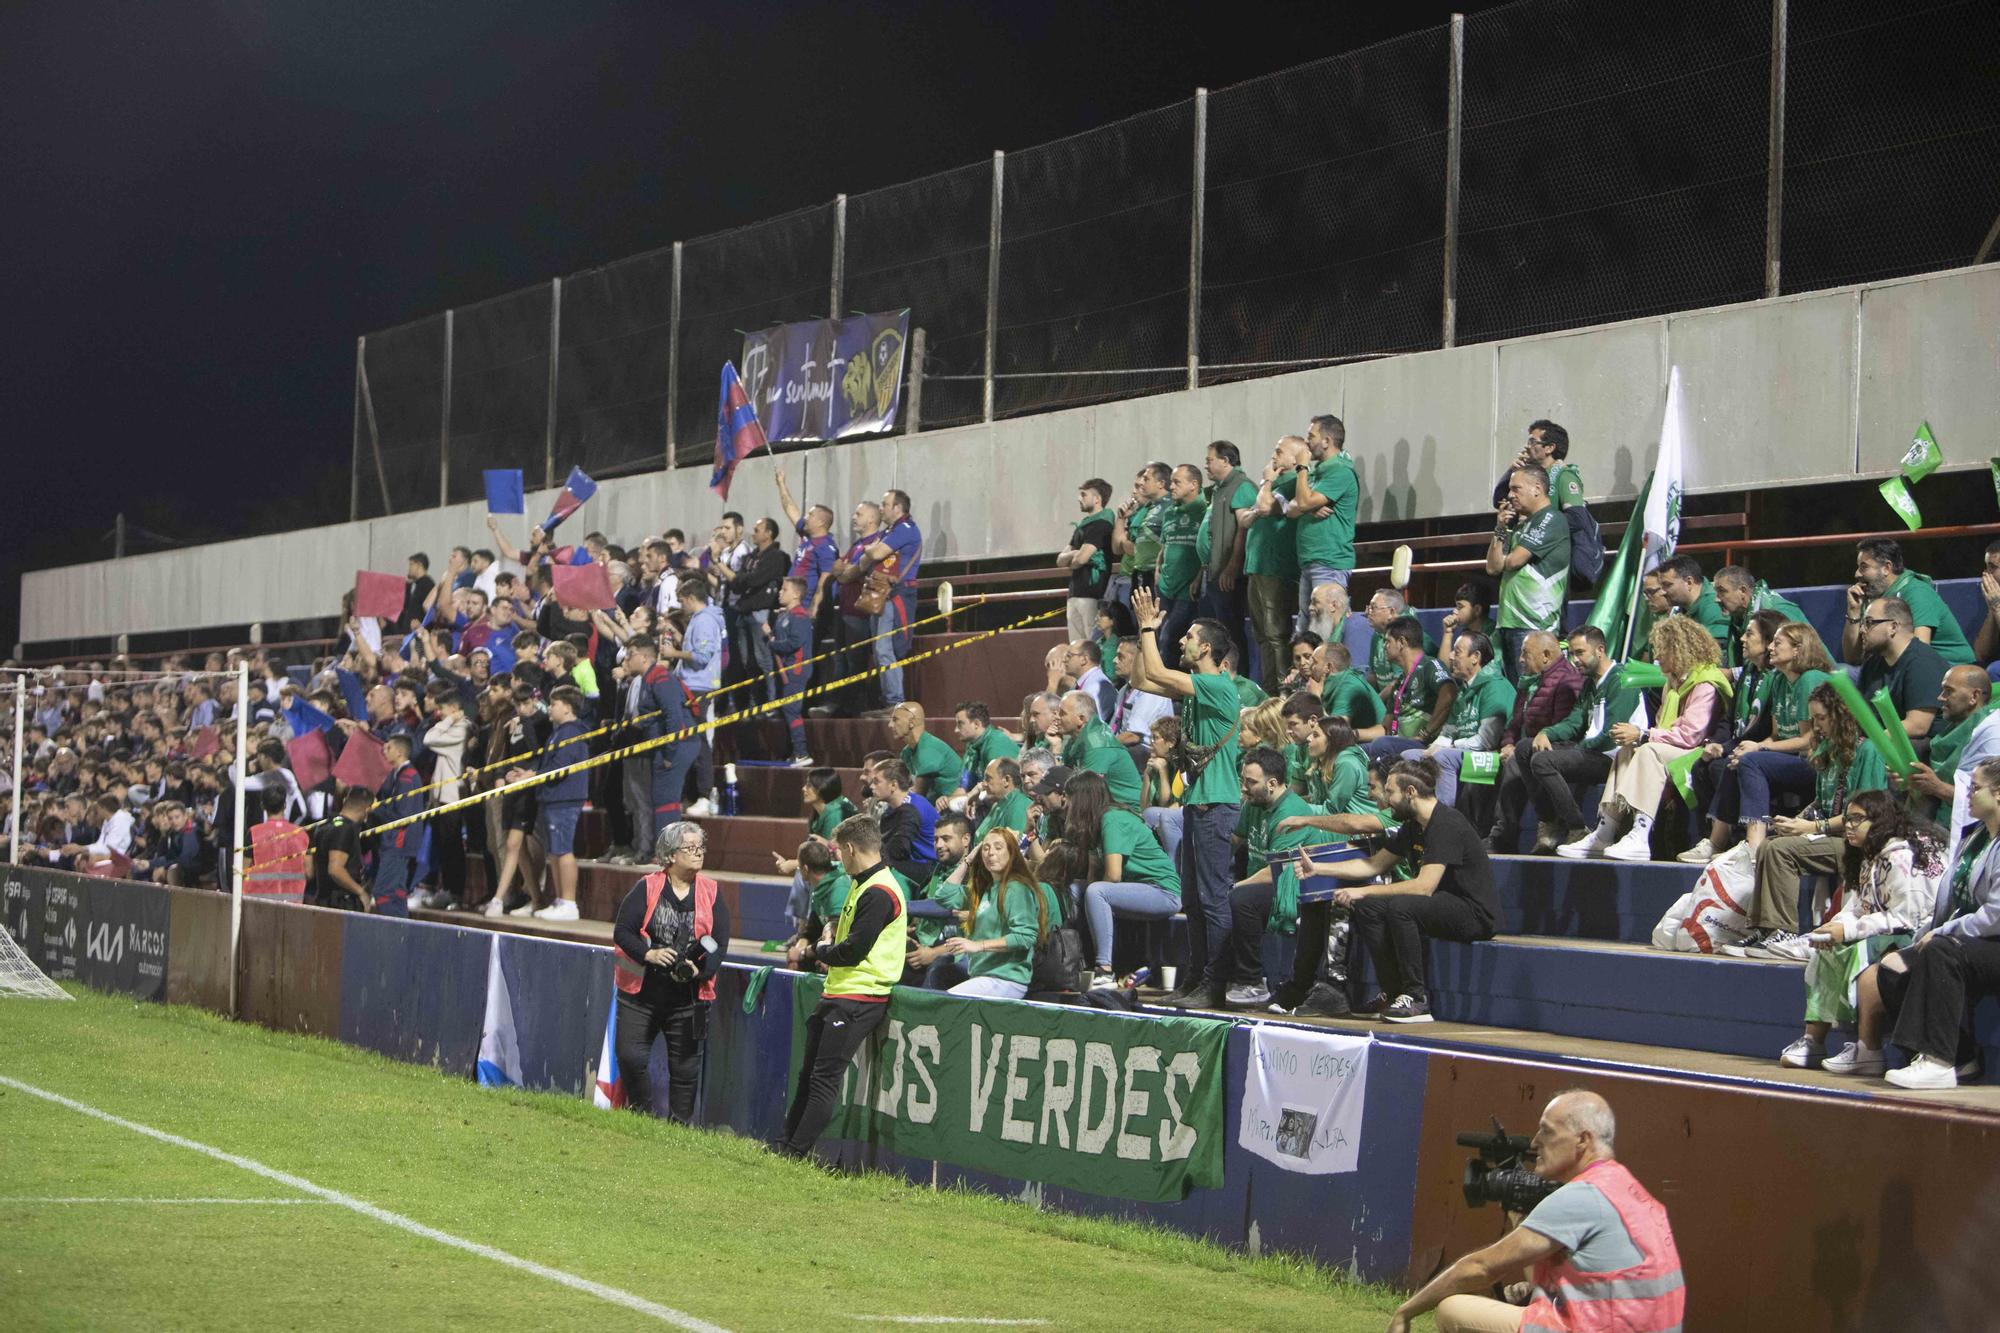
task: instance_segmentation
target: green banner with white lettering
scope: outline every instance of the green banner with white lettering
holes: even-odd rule
[[[908,1157],[941,1161],[1004,1176],[1137,1200],[1172,1201],[1223,1181],[1223,1063],[1229,1023],[1215,1020],[1128,1015],[1081,1008],[967,998],[898,987],[876,1039],[852,1061],[828,1136],[870,1143]],[[821,997],[823,979],[809,976],[795,983],[790,1085],[796,1087],[809,1016]]]

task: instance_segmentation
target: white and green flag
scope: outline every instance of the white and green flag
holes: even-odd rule
[[[1941,451],[1927,422],[1920,424],[1900,464],[1901,479],[1910,485],[1920,482],[1939,467],[1943,460]]]
[[[1683,396],[1677,367],[1671,367],[1658,453],[1644,507],[1642,573],[1653,569],[1672,557],[1677,546],[1681,524],[1683,493],[1682,467],[1686,433]]]

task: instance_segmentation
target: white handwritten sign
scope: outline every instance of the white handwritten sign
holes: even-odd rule
[[[1307,1174],[1330,1174],[1354,1171],[1358,1161],[1371,1037],[1257,1025],[1250,1028],[1251,1051],[1241,1108],[1239,1140],[1242,1147],[1289,1170]]]

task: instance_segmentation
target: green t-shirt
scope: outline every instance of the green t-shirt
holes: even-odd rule
[[[905,746],[900,753],[901,762],[909,769],[913,779],[913,790],[936,802],[957,790],[961,769],[960,758],[947,743],[925,731],[914,746]]]
[[[1061,754],[1062,763],[1071,769],[1092,771],[1104,776],[1112,800],[1120,805],[1137,806],[1142,798],[1141,777],[1128,749],[1120,743],[1101,720],[1092,720],[1079,735],[1068,738]]]
[[[1441,690],[1448,684],[1454,683],[1449,671],[1437,657],[1427,654],[1403,677],[1398,677],[1390,695],[1390,707],[1394,709],[1397,724],[1394,734],[1415,740],[1421,737]]]
[[[1282,514],[1282,504],[1279,509],[1257,518],[1247,531],[1244,570],[1249,575],[1270,576],[1293,582],[1297,581],[1299,573],[1294,520]],[[1273,493],[1283,501],[1289,501],[1296,491],[1295,474],[1287,474],[1273,483]]]
[[[810,820],[809,832],[812,836],[830,840],[841,823],[856,813],[855,805],[842,795],[826,805]]]
[[[1288,790],[1269,808],[1245,804],[1237,829],[1245,839],[1248,852],[1246,869],[1251,875],[1270,867],[1276,889],[1265,927],[1280,934],[1295,933],[1298,913],[1298,885],[1295,870],[1289,865],[1271,867],[1268,859],[1272,854],[1328,841],[1325,832],[1309,827],[1297,827],[1280,832],[1275,828],[1284,818],[1314,814],[1313,808],[1297,794]]]
[[[1051,927],[1060,922],[1059,910],[1050,887],[1013,881],[989,891],[981,900],[967,933],[974,940],[1006,939],[1009,948],[966,954],[967,971],[971,977],[992,976],[1026,985],[1031,977],[1034,950],[1041,928],[1044,909]]]
[[[1324,710],[1328,716],[1343,716],[1357,729],[1379,725],[1384,711],[1380,695],[1358,671],[1351,667],[1327,676],[1321,687],[1321,697]]]
[[[1163,545],[1159,564],[1158,591],[1163,598],[1185,598],[1202,564],[1196,549],[1197,536],[1207,509],[1206,503],[1198,499],[1179,505],[1168,502],[1163,522]]]
[[[1132,548],[1120,559],[1119,571],[1127,575],[1155,570],[1159,562],[1161,547],[1161,524],[1167,501],[1159,500],[1144,503],[1136,507],[1127,520],[1127,536]]]
[[[1695,602],[1682,613],[1702,626],[1717,642],[1724,652],[1728,652],[1731,629],[1729,618],[1721,609],[1715,598],[1712,581],[1704,580],[1700,593]]]
[[[1906,568],[1883,595],[1903,599],[1909,606],[1915,627],[1931,629],[1930,645],[1950,665],[1972,664],[1974,660],[1972,650],[1959,623],[1936,591],[1930,579]]]
[[[967,789],[983,781],[987,764],[997,758],[1018,758],[1021,751],[1020,743],[999,727],[989,725],[979,737],[967,744],[959,770],[958,781],[960,789]]]
[[[1324,774],[1316,765],[1308,770],[1306,801],[1321,814],[1372,814],[1378,812],[1369,796],[1366,752],[1356,744],[1336,754],[1331,775]]]
[[[1501,577],[1497,623],[1500,629],[1557,630],[1563,616],[1571,554],[1568,523],[1558,508],[1550,504],[1509,532],[1506,544],[1508,553],[1526,547],[1532,554],[1524,566],[1504,572]]]
[[[1297,743],[1287,743],[1281,750],[1285,763],[1287,784],[1291,790],[1303,794],[1307,791],[1311,765],[1305,745]]]
[[[837,921],[852,888],[852,881],[843,869],[836,867],[812,886],[810,893],[810,911],[813,916],[824,922]]]
[[[1309,473],[1311,488],[1328,499],[1329,504],[1312,516],[1299,515],[1294,527],[1299,565],[1320,564],[1336,569],[1352,569],[1355,565],[1354,539],[1359,488],[1357,475],[1351,459],[1343,452],[1338,452],[1313,465]]]
[[[1178,709],[1184,739],[1195,746],[1221,746],[1183,793],[1182,805],[1214,804],[1231,805],[1240,804],[1240,790],[1237,772],[1240,750],[1238,723],[1241,710],[1240,698],[1233,679],[1224,673],[1191,674],[1194,695],[1180,701]]]
[[[1835,767],[1815,768],[1815,788],[1814,807],[1819,817],[1829,819],[1844,816],[1846,802],[1859,792],[1871,790],[1885,790],[1887,786],[1886,764],[1870,739],[1862,738],[1851,761],[1844,770]],[[1816,756],[1823,759],[1825,746],[1816,748]]]
[[[1124,858],[1120,882],[1151,884],[1177,896],[1181,891],[1181,883],[1174,867],[1158,840],[1139,815],[1127,809],[1113,807],[1106,811],[1101,821],[1099,834],[1101,851],[1107,855],[1118,855]]]
[[[1021,834],[1026,829],[1029,800],[1024,792],[1016,790],[991,807],[976,829],[973,840],[975,847],[990,832],[998,828],[1006,828]]]
[[[1549,471],[1550,495],[1556,509],[1564,510],[1586,504],[1580,470],[1577,465],[1565,461],[1556,463]]]
[[[1772,672],[1769,681],[1769,703],[1772,721],[1772,739],[1789,740],[1797,738],[1808,715],[1808,703],[1812,690],[1830,680],[1827,673],[1815,670],[1802,672],[1797,681],[1790,681],[1782,673]]]

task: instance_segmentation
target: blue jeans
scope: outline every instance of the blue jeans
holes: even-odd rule
[[[1440,804],[1450,806],[1454,804],[1458,788],[1459,773],[1464,751],[1453,748],[1444,748],[1431,753],[1430,757],[1438,764],[1439,774],[1435,795]],[[1415,760],[1425,757],[1425,751],[1420,748],[1411,748],[1402,752],[1399,757],[1405,760]]]
[[[1216,956],[1225,946],[1231,926],[1230,896],[1233,886],[1231,839],[1241,810],[1238,803],[1182,806],[1185,835],[1179,848],[1183,906],[1188,918],[1188,958],[1181,974],[1182,990],[1189,991],[1221,981],[1221,958]]]
[[[1178,670],[1182,666],[1180,643],[1196,617],[1195,600],[1191,597],[1164,598],[1162,621],[1156,635],[1158,649],[1164,664],[1170,669]]]
[[[1180,807],[1147,807],[1142,814],[1143,822],[1160,840],[1168,858],[1174,865],[1179,866],[1179,850],[1182,842],[1184,810]]]
[[[892,664],[909,653],[911,637],[906,628],[910,620],[906,600],[914,594],[908,589],[901,589],[885,603],[883,610],[874,618],[870,633],[884,636],[872,645],[874,664],[884,670],[879,679],[885,707],[893,707],[904,702],[903,670]]]
[[[1299,583],[1297,632],[1303,632],[1308,626],[1313,591],[1316,587],[1335,582],[1344,588],[1348,586],[1352,570],[1338,569],[1321,562],[1302,563]]]
[[[1711,811],[1713,817],[1727,824],[1767,822],[1770,816],[1773,790],[1792,792],[1811,798],[1817,785],[1814,771],[1800,755],[1758,749],[1740,758],[1735,768],[1724,768]],[[1821,812],[1830,816],[1845,812]]]
[[[1099,881],[1089,884],[1084,891],[1084,911],[1089,922],[1097,968],[1110,968],[1112,961],[1114,919],[1119,916],[1155,921],[1168,919],[1181,909],[1179,896],[1163,888],[1148,883]]]

